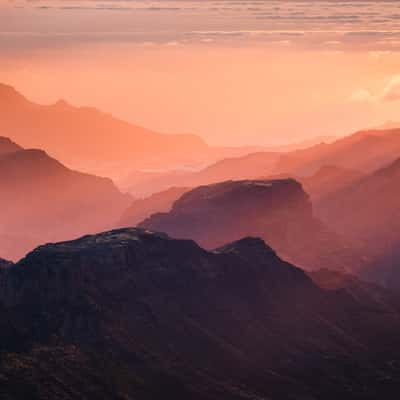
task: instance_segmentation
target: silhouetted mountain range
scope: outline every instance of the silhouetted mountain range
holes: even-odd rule
[[[310,176],[296,177],[302,184],[305,190],[311,197],[313,201],[320,201],[325,197],[342,189],[361,178],[363,175],[361,172],[340,167],[326,165],[323,166],[312,175]]]
[[[344,290],[357,301],[363,304],[369,304],[372,308],[375,307],[379,309],[383,308],[397,312],[400,311],[400,296],[398,292],[394,291],[390,291],[376,284],[364,281],[354,275],[341,271],[337,271],[325,269],[319,269],[321,270],[309,271],[306,273],[317,285],[324,289],[339,291]]]
[[[135,226],[155,213],[162,212],[169,212],[174,202],[178,199],[186,192],[190,190],[189,188],[181,187],[172,187],[164,191],[156,193],[146,198],[134,200],[127,210],[123,214],[118,224],[122,227]]]
[[[29,149],[10,152],[0,157],[0,196],[2,200],[0,211],[1,224],[0,229],[0,254],[5,257],[15,259],[20,257],[37,245],[49,241],[59,240],[76,237],[85,233],[94,232],[110,227],[120,216],[123,211],[131,202],[131,197],[120,193],[110,179],[98,177],[70,170],[41,150]]]
[[[400,159],[395,162],[356,181],[352,184],[333,194],[317,204],[317,211],[321,218],[338,232],[351,238],[365,242],[365,250],[374,260],[371,265],[359,272],[364,276],[379,282],[385,286],[400,287],[400,269],[398,268],[400,260],[400,252],[398,251],[400,226]]]
[[[115,164],[119,164],[117,170],[129,168],[164,168],[168,166],[181,166],[187,164],[203,165],[225,157],[237,156],[257,151],[261,148],[256,146],[242,147],[210,147],[198,136],[190,134],[163,134],[121,120],[91,107],[76,107],[63,100],[50,105],[41,105],[31,102],[9,85],[0,84],[0,131],[25,147],[39,147],[53,155],[59,160],[95,173],[107,171],[109,176],[113,175]],[[105,165],[98,166],[99,161]]]
[[[139,399],[144,400],[370,400],[395,398],[400,391],[400,240],[400,129],[391,124],[382,129],[361,131],[328,144],[321,143],[299,150],[300,144],[277,149],[211,147],[195,135],[166,135],[130,124],[90,107],[74,107],[63,100],[48,106],[31,103],[10,86],[0,85],[0,130],[11,138],[0,137],[0,257],[0,303],[0,397],[9,400]],[[92,164],[94,169],[116,168],[119,185],[144,198],[135,199],[120,192],[112,180],[72,170],[58,160]],[[111,227],[140,225],[96,234]],[[6,259],[17,260],[38,245],[43,244],[14,264]],[[26,150],[11,140],[32,147]]]
[[[3,137],[0,136],[0,157],[1,157],[7,154],[20,150],[22,150],[22,147],[11,141],[9,138]]]
[[[220,400],[275,399],[346,400],[388,398],[400,390],[400,374],[397,362],[400,350],[400,341],[397,334],[400,328],[399,315],[395,310],[367,305],[343,291],[329,291],[319,288],[302,271],[283,261],[260,239],[246,238],[211,252],[204,251],[192,241],[174,240],[166,236],[135,229],[124,229],[81,238],[74,241],[42,246],[13,266],[0,270],[1,353],[0,382],[3,398],[17,400],[141,398],[145,400],[170,399]]]
[[[198,171],[183,171],[179,170],[175,171],[159,172],[134,172],[124,179],[122,186],[130,192],[139,195],[152,193],[165,190],[172,186],[182,186],[193,187],[230,180],[249,179],[258,178],[263,171],[269,171],[273,168],[280,156],[279,152],[256,152],[247,155],[222,159]]]
[[[258,152],[236,157],[221,160],[196,172],[190,172],[174,171],[165,173],[143,174],[133,174],[127,177],[122,186],[133,193],[146,194],[165,189],[174,185],[188,186],[192,187],[232,179],[258,179],[268,177],[291,177],[299,180],[312,191],[313,198],[317,198],[343,187],[360,177],[386,165],[397,158],[400,153],[400,129],[393,129],[389,130],[375,130],[361,131],[329,143],[322,143],[303,149],[286,152]],[[320,188],[322,193],[317,193]]]
[[[113,160],[128,159],[135,160],[156,157],[161,159],[190,157],[193,153],[207,150],[207,146],[200,138],[193,135],[164,135],[117,119],[110,115],[88,107],[75,107],[64,101],[60,101],[52,105],[39,105],[29,101],[10,86],[0,84],[0,131],[6,132],[10,137],[20,143],[25,147],[34,147],[39,146],[60,159]]]
[[[282,155],[275,167],[275,173],[289,173],[297,175],[310,175],[314,173],[323,166],[329,165],[368,173],[386,165],[390,162],[398,158],[400,151],[400,129],[391,129],[389,130],[373,130],[361,131],[328,144],[322,144],[311,147],[307,149],[299,150]]]
[[[280,180],[256,180],[230,181],[199,187],[188,192],[175,202],[170,212],[155,214],[141,223],[140,226],[155,231],[166,232],[174,238],[189,238],[210,249],[245,236],[256,236],[262,238],[272,245],[279,255],[306,269],[326,267],[338,269],[347,269],[361,263],[359,253],[314,217],[311,202],[299,183],[291,179]]]

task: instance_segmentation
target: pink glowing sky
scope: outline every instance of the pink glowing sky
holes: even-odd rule
[[[14,86],[32,100],[43,103],[51,103],[61,97],[77,105],[92,105],[125,119],[159,131],[179,133],[187,132],[199,134],[211,143],[236,145],[247,144],[277,144],[323,135],[342,135],[361,128],[379,125],[385,121],[397,119],[400,95],[400,4],[394,1],[240,1],[222,0],[188,1],[106,0],[98,1],[58,0],[0,1],[0,81]]]

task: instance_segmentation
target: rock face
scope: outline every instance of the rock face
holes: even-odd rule
[[[176,238],[191,238],[206,248],[212,249],[230,241],[236,240],[244,236],[256,236],[264,239],[284,258],[306,269],[320,268],[322,266],[338,269],[345,269],[351,264],[359,261],[356,256],[339,237],[328,230],[314,217],[311,203],[308,196],[297,181],[290,179],[280,180],[255,180],[231,181],[199,187],[187,193],[174,203],[172,210],[168,213],[155,214],[141,223],[142,227],[156,231],[165,232]]]
[[[50,241],[62,240],[76,237],[86,233],[107,229],[118,219],[122,212],[130,202],[130,197],[120,193],[111,180],[70,170],[41,150],[29,149],[10,153],[0,158],[0,196],[2,200],[0,210],[0,254],[7,258],[17,259],[38,245]]]
[[[372,261],[359,272],[366,278],[373,280],[385,286],[400,287],[400,271],[398,267],[400,260],[398,233],[400,229],[400,211],[399,207],[400,199],[400,159],[367,176],[344,189],[339,191],[317,203],[316,211],[323,220],[337,231],[342,234],[365,243],[365,252],[369,254]]]
[[[241,399],[374,399],[400,391],[400,373],[398,367],[400,348],[398,333],[400,325],[397,312],[362,304],[342,291],[327,291],[319,288],[299,269],[283,261],[260,239],[245,238],[212,252],[204,251],[192,241],[171,239],[167,236],[136,229],[123,229],[80,238],[74,241],[42,246],[0,275],[1,348],[0,381],[3,399],[107,399],[112,398],[224,400]]]

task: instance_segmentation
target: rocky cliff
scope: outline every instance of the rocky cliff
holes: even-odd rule
[[[343,291],[329,291],[319,288],[299,269],[283,261],[259,238],[245,238],[212,252],[205,251],[192,241],[179,240],[137,229],[124,229],[40,247],[18,263],[4,270],[0,276],[1,347],[0,382],[5,399],[176,399],[321,399],[372,399],[400,390],[399,356],[400,345],[397,333],[400,327],[397,311],[363,304]]]

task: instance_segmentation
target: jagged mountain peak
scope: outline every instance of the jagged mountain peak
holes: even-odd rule
[[[222,254],[232,253],[240,255],[249,256],[262,256],[275,255],[274,250],[265,243],[261,238],[253,237],[246,237],[217,248],[214,252]]]

